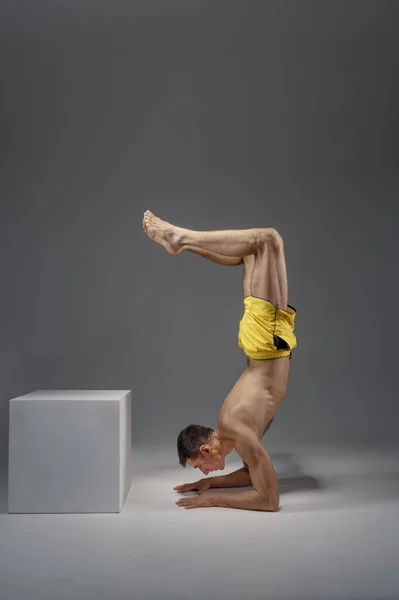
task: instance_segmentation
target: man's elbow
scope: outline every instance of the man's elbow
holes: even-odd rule
[[[279,494],[277,494],[270,499],[270,510],[271,512],[275,512],[278,511],[280,501]]]
[[[279,492],[277,491],[278,492],[266,494],[268,495],[264,499],[264,506],[266,507],[263,509],[269,512],[277,512],[279,507],[280,500],[279,496]]]

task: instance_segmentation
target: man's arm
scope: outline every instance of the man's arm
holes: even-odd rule
[[[244,466],[244,467],[228,475],[211,477],[211,488],[221,488],[238,487],[242,487],[251,486],[252,483],[248,468]]]
[[[271,459],[260,443],[254,431],[246,426],[240,426],[237,432],[237,439],[235,448],[237,452],[248,466],[249,474],[254,490],[234,493],[217,493],[212,495],[212,505],[222,507],[252,510],[269,511],[277,511],[279,504],[279,494],[277,480]]]

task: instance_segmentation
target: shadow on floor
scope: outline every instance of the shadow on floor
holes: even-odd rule
[[[280,493],[285,494],[301,490],[319,490],[324,489],[325,485],[321,479],[304,472],[295,455],[291,453],[276,453],[271,456],[275,469],[278,481]]]
[[[303,490],[320,490],[325,488],[325,485],[318,479],[312,476],[302,475],[297,477],[283,478],[284,479],[278,478],[279,490],[281,494],[286,494],[292,492]]]
[[[272,458],[275,467],[281,495],[292,492],[318,490],[319,494],[307,496],[305,502],[294,506],[290,505],[284,510],[295,511],[310,510],[364,503],[373,503],[383,500],[389,500],[399,498],[399,471],[391,469],[379,471],[372,469],[349,473],[309,474],[304,472],[294,454],[288,453],[275,453]],[[328,459],[325,463],[328,467]]]

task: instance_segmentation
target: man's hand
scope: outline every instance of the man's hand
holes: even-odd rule
[[[205,495],[188,498],[183,498],[176,502],[176,505],[181,507],[187,510],[197,508],[205,507],[209,507],[213,506],[213,494],[205,494]]]
[[[193,483],[189,483],[174,487],[174,490],[181,493],[192,491],[197,491],[200,496],[203,492],[210,488],[212,483],[212,478],[206,478]]]

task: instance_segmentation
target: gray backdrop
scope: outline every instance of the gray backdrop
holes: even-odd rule
[[[1,116],[0,227],[1,252],[0,343],[0,433],[2,460],[7,456],[9,398],[40,388],[132,389],[134,405],[133,436],[136,444],[174,444],[178,431],[192,421],[214,426],[221,403],[246,363],[237,345],[237,327],[242,313],[241,268],[221,267],[191,254],[172,257],[146,237],[141,228],[142,213],[148,208],[179,225],[199,229],[275,226],[284,237],[289,275],[290,303],[297,308],[298,347],[294,353],[288,394],[268,435],[269,442],[393,442],[398,435],[397,367],[395,358],[398,329],[396,308],[398,251],[398,122],[399,4],[394,1],[305,1],[132,0],[20,1],[2,0],[0,18]]]

